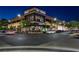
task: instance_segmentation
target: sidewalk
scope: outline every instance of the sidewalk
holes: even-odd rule
[[[42,34],[44,32],[28,32],[28,34]]]

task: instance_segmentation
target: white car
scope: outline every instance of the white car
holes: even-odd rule
[[[6,33],[4,34],[11,35],[16,33],[16,31],[15,31],[6,31]]]
[[[51,30],[50,30],[45,33],[55,33],[57,31]]]

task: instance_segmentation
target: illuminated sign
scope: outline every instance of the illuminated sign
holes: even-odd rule
[[[46,14],[46,12],[36,8],[32,8],[32,9],[25,11],[24,14],[31,13],[38,12],[39,13]]]

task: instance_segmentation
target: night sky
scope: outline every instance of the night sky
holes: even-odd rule
[[[79,21],[79,7],[77,6],[41,6],[43,7],[40,6],[36,7],[47,12],[47,15],[50,16],[55,17],[61,20],[67,20],[65,21],[75,20]],[[17,16],[17,14],[23,14],[24,11],[32,7],[33,6],[0,6],[0,19],[3,18],[9,19],[13,18]]]

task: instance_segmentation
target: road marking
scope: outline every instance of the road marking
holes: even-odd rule
[[[73,51],[79,51],[79,49],[72,48],[60,47],[53,47],[49,46],[51,47],[38,46],[12,46],[10,47],[0,47],[0,49],[11,49],[24,48],[41,48],[52,49],[50,50],[55,49],[60,50]]]

